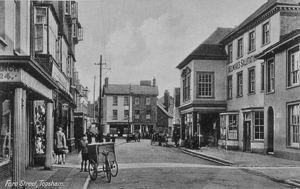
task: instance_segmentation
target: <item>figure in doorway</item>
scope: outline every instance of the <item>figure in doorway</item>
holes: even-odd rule
[[[67,149],[66,140],[65,134],[63,133],[62,128],[63,127],[59,127],[57,133],[56,131],[55,140],[55,147],[56,161],[54,161],[58,164],[65,164],[65,154]]]

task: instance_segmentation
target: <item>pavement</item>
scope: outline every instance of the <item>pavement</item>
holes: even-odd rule
[[[203,147],[201,149],[193,150],[185,148],[181,148],[182,152],[201,158],[209,160],[226,166],[237,167],[247,172],[257,175],[265,177],[276,182],[284,183],[300,189],[300,161],[296,161],[279,158],[272,155],[267,155],[255,153],[238,151],[226,150],[221,148]]]
[[[181,147],[181,151],[190,155],[216,162],[224,166],[235,167],[249,173],[265,177],[276,182],[284,183],[300,189],[300,161],[294,161],[275,157],[272,155],[266,155],[254,153],[237,151],[208,147],[202,147],[201,149],[193,150]],[[28,184],[26,188],[57,188],[62,189],[66,188],[79,189],[87,189],[90,179],[87,172],[81,172],[80,169],[81,156],[75,151],[66,155],[66,164],[60,165],[54,164],[52,170],[46,170],[42,167],[34,167],[26,170],[25,175],[24,184]],[[4,181],[0,182],[0,189],[9,186],[9,179]],[[118,140],[116,140],[116,146],[126,142],[126,140]],[[168,147],[174,147],[173,143],[169,143]]]

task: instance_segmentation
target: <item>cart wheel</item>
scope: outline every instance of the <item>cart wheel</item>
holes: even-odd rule
[[[91,178],[91,180],[95,180],[97,177],[97,167],[98,167],[97,163],[94,162],[96,161],[91,160],[89,163],[89,174]]]
[[[118,173],[118,166],[117,161],[113,161],[109,163],[111,163],[111,175],[114,177],[116,177]]]
[[[109,184],[111,181],[111,176],[112,176],[111,172],[111,168],[107,159],[105,162],[105,169],[106,169],[105,171],[107,178]]]

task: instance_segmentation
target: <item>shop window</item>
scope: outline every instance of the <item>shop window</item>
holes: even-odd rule
[[[255,93],[255,67],[251,67],[253,68],[249,68],[248,71],[248,93],[251,94]]]
[[[290,50],[289,49],[288,56],[288,86],[290,86],[299,85],[300,83],[300,59],[299,46],[297,46]]]
[[[288,145],[292,147],[295,147],[300,148],[300,131],[299,120],[300,114],[299,110],[300,108],[300,104],[298,103],[287,106],[289,107],[288,108],[288,129]]]
[[[228,47],[228,60],[230,64],[233,60],[233,48],[232,44],[229,44]]]
[[[263,24],[262,29],[262,33],[263,31],[262,36],[262,44],[264,45],[269,43],[270,41],[270,25],[268,21],[267,23]]]
[[[112,119],[115,120],[119,119],[118,118],[118,110],[113,110],[113,115]]]
[[[12,149],[13,143],[13,132],[11,116],[11,110],[10,105],[11,107],[11,101],[7,99],[1,102],[2,115],[1,115],[0,134],[0,163],[11,160],[13,152],[13,147]]]
[[[275,90],[275,64],[273,59],[269,59],[267,62],[267,92],[274,92]]]
[[[232,83],[232,75],[230,76],[228,76],[227,81],[227,97],[228,99],[232,99],[233,86]]]
[[[151,100],[150,99],[148,96],[146,99],[146,105],[150,105]]]
[[[124,106],[129,106],[129,97],[128,96],[124,96]]]
[[[118,96],[113,96],[113,104],[111,105],[116,106],[118,105]]]
[[[214,87],[214,73],[201,72],[197,72],[198,80],[198,97],[213,97]]]
[[[242,97],[243,95],[243,75],[242,71],[240,72],[238,72],[237,75],[237,97]]]
[[[248,45],[249,43],[248,50],[250,52],[251,52],[255,50],[255,31],[251,31],[249,34],[249,40]]]
[[[44,155],[45,154],[46,146],[46,112],[45,105],[44,101],[34,101],[34,130],[35,148],[35,157],[38,162],[40,159],[40,155]]]
[[[220,139],[225,140],[226,138],[226,116],[225,115],[221,115],[220,118]]]
[[[236,114],[232,115],[229,115],[228,130],[228,139],[235,140],[239,139],[238,138],[238,115],[234,115]]]
[[[238,39],[237,44],[237,58],[239,58],[243,56],[243,38],[239,38],[241,39]]]
[[[263,140],[264,138],[264,112],[254,112],[254,140]]]

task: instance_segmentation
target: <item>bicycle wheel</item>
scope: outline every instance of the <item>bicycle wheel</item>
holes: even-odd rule
[[[91,180],[95,180],[97,177],[98,172],[97,171],[98,166],[96,162],[94,160],[90,160],[89,163],[89,173]]]
[[[109,163],[111,163],[111,175],[114,177],[116,177],[118,173],[118,166],[117,161],[113,161]]]
[[[106,158],[105,163],[105,171],[107,178],[109,184],[111,181],[111,175],[112,177],[111,173],[111,169],[108,161]]]

